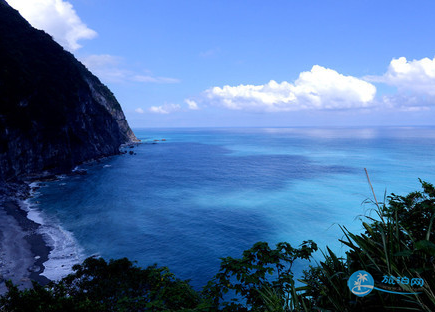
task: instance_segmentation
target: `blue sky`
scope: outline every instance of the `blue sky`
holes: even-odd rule
[[[306,126],[425,125],[434,125],[433,114],[435,103],[435,18],[435,1],[335,1],[325,0],[311,1],[289,0],[264,1],[248,0],[180,1],[156,0],[69,0],[6,0],[14,7],[35,27],[46,31],[81,61],[111,89],[121,104],[132,127],[257,126],[261,127]]]

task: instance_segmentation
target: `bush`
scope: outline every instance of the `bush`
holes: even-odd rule
[[[158,268],[154,265],[144,269],[135,266],[125,258],[107,262],[100,258],[88,258],[80,265],[73,266],[74,272],[58,282],[52,282],[44,288],[35,283],[33,289],[20,291],[11,282],[7,283],[8,293],[0,299],[0,306],[6,311],[39,311],[44,312],[61,311],[175,311],[199,307],[201,299],[198,293],[192,289],[188,282],[177,279],[166,267]]]
[[[367,217],[369,223],[363,222],[365,233],[357,234],[351,233],[344,227],[345,240],[341,240],[349,249],[344,259],[338,259],[330,250],[318,267],[311,268],[305,272],[304,281],[307,285],[306,294],[310,296],[314,306],[331,311],[353,311],[400,310],[435,311],[435,252],[434,235],[435,230],[433,225],[435,217],[435,189],[432,184],[421,181],[423,192],[413,192],[406,196],[400,196],[393,194],[388,197],[388,204],[376,202],[378,218]],[[382,281],[383,276],[392,276],[396,278],[409,277],[424,278],[425,284],[421,294],[413,295],[394,294],[378,291],[372,291],[369,295],[360,298],[351,294],[346,283],[352,273],[359,270],[365,270],[373,276],[375,281]],[[403,292],[412,292],[410,286],[398,283]]]
[[[271,302],[265,301],[267,294],[273,294],[276,298],[273,301],[275,305],[286,306],[290,304],[290,298],[289,296],[294,288],[293,274],[291,270],[293,264],[296,259],[304,259],[308,260],[313,252],[317,250],[317,245],[311,241],[306,241],[298,248],[293,248],[289,243],[278,243],[275,249],[271,249],[267,243],[263,242],[256,243],[251,249],[244,251],[242,259],[236,259],[229,257],[222,259],[220,271],[208,284],[204,290],[204,295],[214,302],[215,309],[222,307],[224,311],[248,311],[250,307],[252,310],[265,311]],[[225,293],[236,294],[229,302],[223,300]]]

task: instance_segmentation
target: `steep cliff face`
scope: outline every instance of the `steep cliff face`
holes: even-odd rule
[[[46,172],[64,172],[85,161],[118,153],[121,144],[137,140],[130,128],[118,102],[109,89],[105,86],[68,52],[55,42],[45,32],[35,29],[4,1],[0,0],[0,179],[5,181],[31,175],[40,175]]]

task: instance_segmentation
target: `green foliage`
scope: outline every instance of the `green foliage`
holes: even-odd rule
[[[319,262],[318,266],[310,266],[308,270],[304,271],[304,278],[300,281],[306,285],[297,289],[304,292],[299,296],[306,300],[305,306],[322,308],[326,311],[355,311],[356,307],[354,300],[355,295],[352,295],[347,286],[347,281],[351,273],[349,270],[347,262],[342,258],[339,258],[327,247],[327,253],[323,253],[325,260]]]
[[[73,267],[74,272],[58,282],[53,282],[44,287],[35,283],[34,288],[21,291],[10,282],[7,283],[8,293],[0,299],[0,311],[34,311],[38,312],[65,311],[226,311],[247,311],[249,307],[254,311],[275,311],[279,307],[283,308],[291,305],[291,293],[295,290],[291,267],[296,259],[308,259],[317,248],[315,243],[309,241],[304,243],[298,248],[293,248],[287,243],[279,243],[274,250],[262,241],[243,253],[242,259],[226,258],[222,259],[221,270],[205,288],[203,293],[195,292],[187,282],[179,280],[165,267],[159,268],[154,265],[144,269],[135,266],[127,259],[112,260],[108,262],[100,258],[88,258],[81,264]],[[224,295],[230,291],[235,296],[230,302],[222,301]],[[270,293],[274,296],[273,303],[269,298]]]
[[[116,311],[126,311],[137,310],[144,307],[152,307],[159,310],[170,309],[176,310],[194,307],[198,304],[199,298],[197,294],[190,286],[187,282],[176,279],[174,275],[166,268],[158,268],[155,266],[151,266],[145,269],[138,268],[125,258],[107,263],[102,259],[88,258],[83,264],[74,267],[75,273],[63,279],[56,289],[63,291],[81,301],[88,299],[95,301],[104,301],[106,311],[110,306]]]
[[[396,219],[398,223],[400,223],[401,228],[399,229],[401,236],[410,247],[414,241],[428,240],[435,234],[435,229],[433,225],[435,216],[435,190],[433,185],[429,183],[420,180],[423,188],[423,192],[413,192],[406,196],[400,196],[393,194],[389,197],[389,206],[384,206],[382,211],[384,216],[390,219]]]
[[[283,307],[289,304],[289,295],[294,287],[294,282],[291,267],[296,259],[304,259],[308,260],[313,252],[317,250],[317,245],[311,241],[306,241],[298,248],[293,248],[289,243],[278,243],[275,249],[271,249],[267,243],[263,242],[256,243],[252,248],[243,252],[243,257],[239,259],[228,257],[222,259],[220,271],[213,280],[209,282],[204,291],[209,298],[212,298],[216,308],[220,305],[225,306],[224,311],[247,311],[249,307],[260,311],[265,309],[266,305],[264,293],[271,290],[280,300],[279,304]],[[235,293],[236,297],[230,302],[221,302],[226,293]]]
[[[28,290],[20,291],[8,281],[8,293],[0,299],[0,305],[4,311],[39,311],[43,312],[60,311],[175,311],[206,307],[206,303],[202,302],[198,293],[194,291],[188,283],[177,279],[166,267],[160,268],[153,266],[143,269],[135,266],[126,259],[112,260],[108,263],[100,258],[87,258],[82,265],[73,266],[74,272],[60,281],[52,283],[44,288],[35,283],[34,288]]]
[[[435,217],[435,189],[433,185],[422,181],[423,192],[413,192],[406,196],[400,196],[393,194],[388,198],[388,204],[377,204],[378,219],[367,217],[369,223],[363,222],[364,232],[360,234],[355,234],[342,227],[346,239],[340,241],[349,248],[345,259],[339,259],[329,250],[325,257],[325,261],[305,272],[304,281],[307,285],[306,294],[311,296],[315,306],[328,311],[372,311],[381,309],[400,310],[435,311],[435,297],[433,292],[435,288],[435,250],[433,221]],[[378,283],[385,275],[397,277],[418,277],[423,278],[425,282],[423,293],[416,295],[400,295],[374,291],[364,297],[360,298],[352,295],[346,286],[346,282],[352,273],[358,270],[368,271]],[[400,286],[404,292],[412,292],[410,286],[401,284]]]

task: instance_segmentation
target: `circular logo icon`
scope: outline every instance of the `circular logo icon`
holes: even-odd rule
[[[357,296],[362,297],[367,295],[373,290],[374,286],[374,280],[370,273],[369,273],[365,271],[361,270],[353,273],[350,277],[348,281],[348,286],[352,293],[356,295]]]

